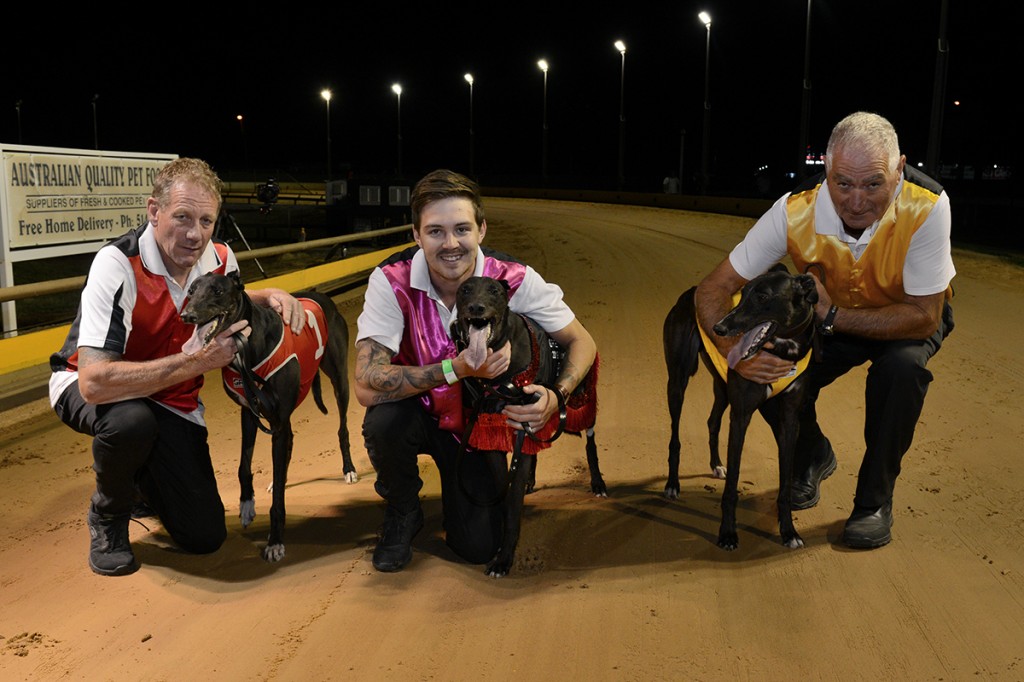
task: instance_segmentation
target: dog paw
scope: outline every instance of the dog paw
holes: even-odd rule
[[[255,517],[255,503],[254,499],[241,501],[239,517],[243,528],[247,528],[251,524]]]
[[[499,578],[505,576],[510,572],[513,562],[513,556],[503,557],[501,550],[499,553],[485,568],[485,574],[493,578]]]
[[[603,480],[599,480],[591,483],[591,491],[596,497],[607,498],[608,496],[607,486]]]
[[[671,500],[675,500],[679,498],[680,494],[680,489],[678,485],[674,486],[670,484],[671,485],[666,485],[664,492],[664,497]]]
[[[738,536],[736,532],[721,532],[717,541],[718,546],[727,551],[733,551],[737,549],[739,545],[738,540]]]
[[[285,546],[281,543],[278,544],[268,545],[261,550],[261,555],[264,560],[271,563],[279,561],[285,557]]]
[[[782,543],[783,545],[791,549],[796,549],[804,547],[804,543],[802,539],[798,534],[794,533],[792,537],[787,538],[783,536]]]
[[[713,478],[725,480],[727,471],[725,467],[720,465],[713,468],[712,473]]]
[[[344,479],[348,484],[352,484],[358,482],[359,478],[358,474],[355,471],[344,473]]]

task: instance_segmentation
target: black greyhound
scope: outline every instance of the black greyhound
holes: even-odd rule
[[[558,377],[562,351],[535,322],[508,310],[508,283],[486,277],[471,277],[459,287],[456,298],[457,316],[450,329],[459,351],[468,348],[481,363],[488,349],[499,349],[508,341],[511,347],[511,358],[508,371],[492,380],[471,378],[463,381],[467,405],[473,412],[463,440],[469,440],[478,411],[491,414],[500,412],[506,403],[521,404],[539,399],[534,395],[524,393],[520,388],[529,383],[553,386]],[[520,461],[519,452],[514,452],[509,474],[509,487],[505,497],[505,522],[502,543],[494,559],[486,565],[485,573],[493,577],[505,576],[511,569],[520,533],[524,496],[535,487],[536,456],[527,456]],[[607,488],[599,469],[594,429],[596,418],[596,360],[595,366],[568,400],[568,407],[561,405],[561,418],[566,432],[577,434],[585,430],[587,434],[586,452],[591,479],[591,490],[596,496],[607,497]],[[561,427],[552,434],[538,434],[552,440],[561,432]],[[514,448],[521,449],[523,441],[522,432],[517,432],[520,439]],[[501,424],[500,429],[511,432],[512,428]],[[506,433],[501,433],[505,441],[513,437]],[[494,447],[481,447],[480,449],[509,449]]]
[[[714,377],[714,404],[708,421],[711,471],[716,478],[725,478],[718,545],[730,551],[738,547],[736,520],[737,491],[741,456],[746,432],[752,415],[771,396],[767,386],[746,380],[731,368],[739,361],[750,357],[760,350],[794,361],[804,358],[812,349],[815,337],[814,306],[818,299],[814,279],[808,275],[791,275],[780,265],[750,281],[742,288],[740,303],[713,328],[719,336],[744,336],[730,354],[727,382],[716,370],[708,353],[718,350],[706,348],[697,326],[694,297],[696,286],[684,292],[669,313],[664,323],[664,348],[668,374],[667,394],[671,423],[671,437],[669,445],[669,472],[664,494],[670,498],[677,498],[680,491],[678,473],[680,452],[679,421],[686,386],[697,370],[699,356]],[[793,524],[790,498],[794,453],[798,430],[798,412],[804,396],[806,374],[800,374],[773,399],[780,401],[777,422],[771,424],[779,449],[779,491],[777,500],[779,525],[783,544],[792,549],[804,545]],[[718,451],[718,436],[726,404],[731,407],[726,469],[722,466]],[[762,348],[770,342],[772,348]]]
[[[238,334],[240,349],[233,364],[223,369],[225,391],[242,409],[242,445],[238,474],[241,491],[240,519],[244,528],[256,517],[251,464],[257,428],[272,434],[273,481],[272,486],[271,527],[267,546],[260,552],[265,561],[276,562],[284,557],[285,489],[293,442],[290,417],[310,387],[319,411],[328,414],[322,399],[319,370],[325,372],[332,382],[340,419],[338,434],[346,482],[353,483],[358,479],[351,457],[347,424],[349,392],[347,366],[348,329],[345,321],[330,298],[315,292],[296,293],[306,310],[306,328],[302,335],[294,335],[275,311],[252,304],[237,273],[228,276],[208,274],[197,279],[189,289],[189,300],[180,314],[184,322],[196,325],[200,343],[205,343],[238,320],[248,320],[251,330],[248,339]]]

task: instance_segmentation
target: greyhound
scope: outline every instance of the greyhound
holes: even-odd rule
[[[679,418],[688,381],[697,372],[698,356],[714,377],[714,404],[708,421],[711,471],[716,478],[725,478],[718,545],[728,551],[738,548],[736,521],[737,490],[741,457],[746,431],[754,411],[760,408],[772,394],[771,388],[742,378],[732,367],[762,350],[792,361],[808,358],[815,341],[814,306],[818,298],[814,279],[808,275],[790,275],[782,265],[772,270],[750,281],[742,289],[739,304],[713,327],[713,331],[720,336],[744,336],[728,355],[727,381],[715,368],[710,354],[718,351],[703,341],[696,318],[694,297],[696,286],[683,293],[666,317],[663,334],[665,358],[669,375],[667,389],[671,426],[669,449],[669,473],[665,488],[665,496],[673,500],[679,496]],[[799,428],[798,415],[805,391],[806,374],[800,374],[772,399],[780,400],[777,423],[770,423],[779,448],[779,471],[778,516],[782,543],[792,549],[804,545],[793,524],[790,498],[794,453]],[[723,467],[718,452],[718,435],[726,405],[731,407],[727,459],[728,467]]]
[[[237,273],[227,275],[207,274],[196,280],[189,289],[189,299],[181,314],[182,321],[196,325],[196,332],[189,344],[200,347],[237,320],[247,319],[252,331],[247,340],[241,335],[236,336],[241,346],[234,362],[222,370],[225,392],[242,408],[242,448],[238,474],[241,491],[240,520],[245,528],[256,518],[251,464],[257,428],[272,434],[273,479],[270,535],[260,555],[270,563],[284,558],[285,490],[293,440],[290,417],[310,389],[320,412],[328,414],[321,393],[319,370],[326,372],[332,382],[340,419],[338,434],[342,455],[345,480],[354,484],[358,479],[351,457],[347,421],[349,395],[347,365],[348,326],[329,297],[315,292],[296,293],[306,312],[306,327],[300,335],[293,334],[274,311],[252,304]]]
[[[520,451],[533,454],[545,447],[563,431],[576,434],[586,431],[586,451],[591,480],[591,492],[600,497],[607,497],[607,489],[599,468],[594,429],[596,421],[596,376],[597,360],[586,377],[561,408],[558,428],[547,427],[537,434],[530,434],[534,441],[524,441],[523,432],[515,431],[519,440],[509,449],[513,431],[500,414],[505,404],[531,402],[540,398],[521,391],[526,384],[552,385],[557,379],[562,356],[562,349],[533,321],[510,311],[508,306],[509,290],[507,282],[485,277],[471,277],[459,287],[456,297],[457,317],[450,328],[458,350],[470,349],[470,362],[482,363],[488,349],[499,349],[508,341],[511,347],[511,358],[508,371],[492,380],[464,379],[464,397],[474,411],[462,443],[483,450],[514,450],[509,475],[509,486],[506,498],[504,537],[495,558],[486,565],[485,573],[493,577],[505,576],[511,569],[520,533],[524,496],[535,488],[536,457],[528,456],[520,462]],[[478,415],[485,429],[476,428],[473,422]]]

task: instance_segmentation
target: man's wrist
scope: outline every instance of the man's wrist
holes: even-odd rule
[[[562,402],[567,401],[571,392],[564,385],[560,383],[556,383],[553,388],[556,393],[556,398],[560,395]]]
[[[452,360],[450,359],[443,359],[441,364],[444,377],[448,385],[452,385],[458,382],[459,378],[455,371]]]
[[[822,321],[820,326],[820,330],[823,335],[830,336],[835,333],[835,319],[839,309],[837,305],[833,304],[828,311]]]

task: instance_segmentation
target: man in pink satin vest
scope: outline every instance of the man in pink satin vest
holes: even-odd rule
[[[492,379],[509,369],[509,346],[488,353],[482,364],[474,368],[449,337],[449,328],[456,315],[455,300],[457,288],[471,276],[488,276],[509,282],[509,309],[533,319],[567,350],[567,360],[554,388],[567,396],[587,374],[597,351],[593,340],[562,299],[561,290],[512,257],[481,246],[487,231],[479,189],[473,181],[453,171],[439,170],[426,175],[414,188],[411,200],[415,246],[388,259],[371,273],[356,338],[355,394],[367,409],[363,430],[368,453],[377,473],[376,490],[386,502],[384,526],[372,559],[375,569],[389,573],[403,569],[412,560],[412,541],[425,521],[418,496],[423,484],[417,462],[419,454],[430,454],[440,475],[443,524],[447,544],[458,556],[473,563],[485,563],[494,557],[502,537],[502,506],[479,506],[473,499],[496,500],[507,453],[469,451],[456,471],[462,425],[461,379],[472,376]],[[532,406],[508,406],[504,412],[513,428],[541,428],[557,410],[558,400],[552,389],[532,384],[523,390],[541,396]]]

